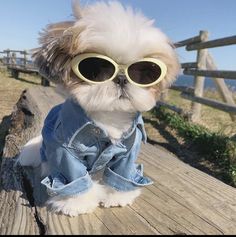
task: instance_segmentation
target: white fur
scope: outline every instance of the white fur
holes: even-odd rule
[[[52,53],[55,45],[61,45],[68,53],[72,57],[80,53],[87,53],[89,52],[102,54],[111,58],[119,64],[126,65],[145,57],[153,57],[158,58],[166,64],[168,69],[167,74],[160,84],[152,88],[141,88],[128,83],[122,92],[121,87],[113,82],[108,82],[101,85],[97,85],[81,84],[78,78],[71,77],[68,82],[65,76],[65,83],[68,87],[69,91],[80,104],[91,118],[102,128],[106,131],[113,143],[120,139],[123,133],[131,127],[133,119],[137,111],[143,112],[149,110],[155,106],[157,97],[159,93],[173,82],[179,70],[179,64],[176,55],[170,42],[166,35],[153,25],[154,21],[148,19],[140,13],[134,11],[130,8],[126,8],[116,1],[106,2],[98,2],[83,8],[77,5],[74,6],[74,14],[76,19],[73,25],[63,32],[60,40],[58,25],[53,25],[48,28],[48,39],[45,35],[43,40],[47,46],[42,47],[42,52],[38,50],[38,55],[42,54],[44,59],[58,58]],[[71,216],[92,212],[100,205],[106,207],[131,205],[135,199],[140,195],[140,190],[125,192],[119,192],[99,183],[95,178],[92,188],[85,193],[71,197],[55,197],[48,200],[47,205],[52,211],[65,214]],[[19,158],[21,165],[36,167],[40,165],[40,155],[39,151],[42,140],[41,135],[26,144]],[[46,164],[42,162],[41,167],[42,177],[48,175],[48,168]],[[63,38],[65,35],[72,36],[72,41],[68,41]],[[70,67],[65,67],[65,75],[70,75]],[[124,93],[125,97],[120,96]]]
[[[82,12],[82,17],[77,14],[78,20],[73,28],[74,31],[81,31],[79,35],[79,47],[77,48],[78,52],[73,52],[76,54],[85,51],[97,52],[109,56],[118,63],[125,64],[133,62],[135,60],[142,58],[146,56],[155,54],[159,52],[172,53],[172,51],[167,43],[169,41],[165,34],[162,33],[158,28],[154,27],[154,21],[147,18],[140,12],[136,12],[130,8],[124,8],[118,1],[109,1],[108,3],[102,2],[98,2],[91,6],[86,7]]]
[[[124,192],[119,192],[113,189],[100,184],[96,182],[94,182],[92,187],[85,193],[68,197],[54,197],[49,199],[46,204],[49,210],[56,213],[62,213],[71,217],[80,215],[81,214],[92,213],[97,207],[101,206],[106,208],[113,207],[123,207],[127,205],[132,205],[135,199],[140,195],[141,191],[138,189],[134,191]]]
[[[82,85],[75,88],[71,91],[72,94],[83,108],[85,109],[88,114],[95,112],[125,112],[129,114],[131,113],[135,113],[138,111],[143,112],[147,111],[151,109],[155,106],[156,102],[156,97],[150,88],[143,88],[135,86],[136,85],[128,84],[124,89],[124,93],[126,94],[127,98],[120,97],[120,88],[113,82],[108,82],[101,85]],[[125,113],[122,114],[125,116]]]
[[[114,144],[122,135],[125,132],[131,127],[135,114],[131,113],[121,112],[104,112],[94,111],[89,113],[88,114],[93,121],[100,127],[105,131],[106,131],[108,135],[111,139]]]
[[[132,191],[125,192],[117,191],[109,187],[106,187],[106,195],[104,199],[102,200],[101,205],[102,206],[107,208],[112,207],[116,207],[118,206],[123,207],[127,205],[132,205],[135,199],[141,194],[141,190],[139,189]]]
[[[40,149],[40,148],[42,144],[42,137],[41,135],[32,139],[24,145],[20,154],[18,158],[18,160],[22,166],[31,166],[35,168],[39,166],[41,164]]]
[[[85,193],[69,197],[57,197],[51,198],[47,201],[47,205],[50,210],[57,213],[62,213],[66,215],[72,216],[76,216],[80,214],[90,213],[94,211],[99,205],[101,201],[104,198],[105,190],[104,186],[94,182],[92,188],[91,188],[86,192]]]

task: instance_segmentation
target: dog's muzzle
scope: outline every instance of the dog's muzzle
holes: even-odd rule
[[[122,90],[128,83],[128,81],[125,75],[119,75],[114,79],[114,83],[115,83],[121,87]]]

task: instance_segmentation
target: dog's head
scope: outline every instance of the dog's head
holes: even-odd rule
[[[179,71],[179,65],[175,50],[171,42],[164,33],[154,26],[154,22],[148,19],[139,12],[136,12],[130,8],[126,8],[116,1],[107,2],[100,2],[81,8],[77,2],[73,6],[75,21],[63,22],[49,25],[42,33],[40,39],[41,46],[34,54],[36,63],[39,67],[41,73],[48,79],[58,83],[64,84],[81,105],[87,111],[125,111],[132,112],[149,110],[154,107],[159,96],[162,91],[171,85]],[[122,65],[123,70],[123,80],[119,79],[120,75],[117,68],[116,73],[114,67],[111,75],[99,74],[100,78],[95,80],[102,81],[101,77],[110,78],[114,75],[113,80],[108,80],[102,83],[92,83],[83,79],[72,66],[83,61],[77,55],[86,55],[94,55],[105,56],[107,63],[113,62],[117,65]],[[155,60],[162,63],[166,68],[163,78],[157,83],[150,84],[150,86],[139,86],[138,83],[132,83],[132,78],[137,79],[140,75],[140,71],[130,76],[129,71],[134,64],[146,58],[154,59],[153,67],[157,66]],[[90,77],[97,77],[97,74],[92,76],[93,66],[88,63],[86,66]],[[141,82],[145,84],[146,74],[150,73],[145,67],[144,77]],[[143,70],[142,66],[137,69]],[[79,58],[76,62],[75,58]]]

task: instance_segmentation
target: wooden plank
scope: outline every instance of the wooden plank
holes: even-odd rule
[[[180,108],[173,105],[171,105],[167,103],[162,101],[158,101],[156,105],[156,107],[163,106],[179,114],[183,115],[184,114],[184,110]]]
[[[28,204],[28,200],[24,197],[22,197],[22,192],[18,191],[6,191],[2,190],[1,192],[0,190],[0,206],[1,210],[0,215],[0,234],[3,235],[8,235],[12,234],[19,235],[30,235],[39,234],[38,228],[35,224],[33,212],[29,207]]]
[[[194,95],[200,97],[202,97],[204,92],[204,88],[205,78],[201,76],[197,75],[196,75],[194,79]],[[202,70],[206,69],[206,64],[207,50],[203,49],[204,50],[198,50],[197,55],[197,57],[198,69]],[[193,122],[197,122],[200,120],[201,116],[201,104],[197,103],[192,103],[192,109],[191,107],[192,112],[191,119]],[[206,31],[200,31],[200,37],[202,42],[207,41],[208,39],[208,32]],[[187,70],[189,69],[184,69]]]
[[[236,35],[233,36],[219,39],[218,39],[205,42],[198,43],[190,45],[189,45],[185,48],[189,51],[193,50],[197,50],[209,48],[219,47],[223,46],[227,46],[231,45],[236,44]]]
[[[181,66],[183,68],[198,68],[199,66],[197,62],[189,62],[187,63],[182,63]]]
[[[54,104],[43,96],[47,91],[47,89],[40,93],[37,93],[41,88],[35,88],[30,91],[26,91],[22,94],[21,98],[12,114],[12,124],[10,129],[10,133],[6,138],[6,142],[3,153],[0,172],[0,205],[1,209],[0,220],[0,234],[10,235],[11,234],[23,234],[30,235],[43,233],[41,227],[40,218],[37,214],[37,210],[34,206],[30,206],[27,196],[25,192],[25,187],[22,186],[22,179],[23,179],[21,170],[15,169],[14,166],[15,159],[21,148],[29,139],[37,135],[42,126],[43,119],[46,115],[46,112],[42,109],[39,115],[39,106],[44,107],[48,111]],[[61,97],[53,92],[52,99],[59,102]],[[52,90],[51,88],[48,92]]]
[[[3,53],[10,53],[10,52],[23,54],[27,53],[25,54],[30,55],[30,53],[29,52],[24,50],[25,51],[21,50],[16,50],[6,49],[8,50],[3,50]]]
[[[18,152],[21,145],[22,140],[29,139],[39,133],[42,126],[43,120],[50,108],[54,105],[59,103],[64,100],[61,96],[54,92],[52,88],[33,88],[23,94],[24,109],[27,109],[27,114],[32,116],[27,118],[30,127],[15,127],[14,134],[10,134],[12,140],[8,137],[8,144],[4,154],[8,151],[8,158],[4,158],[4,163],[9,162],[8,166],[2,166],[1,173],[1,177],[4,180],[0,194],[0,206],[3,210],[0,214],[0,234],[15,234],[19,233],[26,234],[53,234],[57,235],[62,234],[98,234],[102,235],[119,234],[126,235],[141,234],[146,235],[167,234],[236,234],[236,190],[214,178],[185,164],[169,152],[158,146],[155,147],[148,144],[143,146],[138,161],[144,164],[146,175],[154,180],[154,184],[143,189],[142,194],[135,202],[132,206],[121,208],[97,208],[95,212],[91,214],[70,218],[66,216],[53,214],[43,207],[34,206],[34,203],[27,190],[22,189],[22,182],[19,180],[20,176],[12,179],[9,170],[11,170],[11,161],[10,156]],[[21,135],[23,130],[26,135],[19,139],[19,131]],[[23,199],[22,196],[29,198],[29,204],[26,203],[26,198]],[[14,143],[17,149],[12,148]],[[16,199],[20,201],[16,204]],[[15,191],[21,189],[21,192]],[[7,216],[11,213],[10,218]]]
[[[19,66],[8,66],[9,71],[10,70],[14,70],[18,72],[31,74],[32,73],[38,73],[38,69],[30,68],[26,68]]]
[[[174,46],[177,48],[182,47],[188,45],[190,45],[196,43],[201,42],[201,40],[200,36],[195,36],[197,37],[192,37],[188,39],[181,41],[180,41],[176,43],[174,43]]]
[[[181,94],[181,98],[182,97],[185,99],[202,104],[206,105],[219,110],[229,113],[236,114],[236,106],[225,103],[210,99],[202,98],[203,97],[194,96],[190,94],[184,92]]]
[[[236,80],[236,71],[219,70],[203,70],[191,69],[187,69],[182,72],[186,75],[200,76],[209,77],[219,78],[232,79]]]
[[[185,86],[179,86],[173,85],[169,88],[172,90],[183,92],[184,92],[192,94],[194,93],[194,88],[189,87]]]
[[[206,234],[225,234],[236,233],[236,205],[236,191],[233,187],[228,186],[208,175],[193,168],[188,165],[182,163],[172,155],[168,155],[164,149],[158,149],[158,160],[153,154],[157,152],[156,147],[148,146],[142,150],[141,155],[145,168],[148,164],[148,174],[156,180],[156,184],[150,188],[154,194],[159,195],[161,194],[156,189],[162,190],[162,198],[165,202],[162,208],[166,208],[173,213],[170,217],[174,218],[174,213],[179,217],[183,218],[189,223],[196,227],[195,231],[189,228],[193,233],[200,232],[200,230]],[[169,199],[172,204],[169,204]],[[169,212],[164,211],[165,214]],[[181,224],[183,225],[183,220]]]
[[[232,94],[225,82],[223,78],[212,78],[212,79],[214,82],[218,91],[220,94],[223,101],[230,105],[235,105],[235,102]],[[207,68],[211,70],[217,70],[217,67],[214,61],[214,60],[210,54],[211,53],[208,53],[207,60]],[[233,114],[229,114],[232,120],[232,121],[236,121],[236,116]]]

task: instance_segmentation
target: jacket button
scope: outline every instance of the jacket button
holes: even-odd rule
[[[94,134],[100,134],[100,130],[96,128],[97,129],[92,130],[96,133]]]

